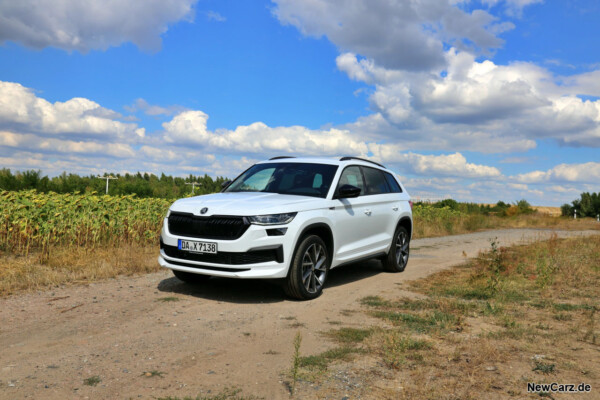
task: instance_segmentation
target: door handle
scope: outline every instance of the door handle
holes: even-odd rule
[[[371,210],[368,210],[368,209],[363,212],[367,215],[371,215]]]
[[[396,205],[394,208],[393,206],[393,211],[398,211],[398,207]]]

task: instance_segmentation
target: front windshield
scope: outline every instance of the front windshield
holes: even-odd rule
[[[325,198],[330,187],[334,176],[338,168],[336,165],[305,163],[286,163],[274,163],[258,164],[253,166],[233,181],[223,192],[262,192],[319,197]]]

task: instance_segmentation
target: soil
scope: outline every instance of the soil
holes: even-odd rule
[[[503,246],[543,239],[555,233],[560,237],[594,234],[598,231],[581,232],[521,229],[509,229],[451,236],[414,240],[407,270],[397,274],[384,272],[380,262],[374,260],[351,265],[332,270],[323,295],[316,300],[305,302],[288,300],[277,283],[259,280],[234,280],[213,278],[206,284],[195,286],[184,284],[167,271],[134,277],[121,277],[84,286],[67,286],[0,299],[0,399],[88,399],[113,399],[203,396],[215,395],[230,386],[242,389],[240,395],[254,395],[269,399],[290,398],[287,374],[291,365],[294,337],[298,331],[302,334],[301,355],[315,354],[335,346],[319,333],[340,326],[363,326],[370,319],[360,308],[359,300],[365,296],[376,295],[393,298],[403,296],[402,282],[420,278],[457,264],[490,248],[490,241],[495,238]]]

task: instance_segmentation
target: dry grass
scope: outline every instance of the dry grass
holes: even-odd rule
[[[156,259],[159,250],[153,246],[122,245],[118,247],[99,248],[91,249],[76,247],[61,249],[55,249],[46,263],[40,263],[38,255],[32,254],[25,256],[0,255],[2,266],[0,270],[0,296],[6,296],[17,292],[43,289],[64,284],[87,283],[123,275],[129,275],[152,272],[160,270]]]
[[[600,230],[600,224],[592,218],[586,218],[574,220],[569,218],[564,218],[552,216],[543,213],[535,214],[519,215],[508,217],[501,217],[493,215],[472,214],[452,215],[424,219],[417,214],[414,215],[414,226],[413,239],[429,237],[435,237],[473,232],[487,230],[505,228],[547,228],[565,230]]]
[[[421,298],[386,299],[372,295],[361,302],[366,313],[381,319],[379,326],[364,329],[372,332],[363,342],[353,364],[340,362],[329,366],[329,380],[322,378],[318,392],[304,390],[318,398],[339,395],[340,387],[335,378],[341,375],[354,377],[354,392],[344,387],[344,395],[372,399],[412,399],[540,398],[540,394],[527,393],[527,382],[542,383],[587,383],[592,385],[592,393],[578,394],[578,398],[597,398],[600,387],[600,299],[600,236],[582,238],[549,240],[525,246],[493,249],[467,264],[441,272],[411,284],[411,290],[427,297]],[[332,337],[338,337],[343,328],[331,332]],[[550,398],[557,395],[541,394]],[[355,366],[367,364],[368,368]]]

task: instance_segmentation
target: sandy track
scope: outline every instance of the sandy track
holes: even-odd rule
[[[369,295],[396,297],[401,294],[401,282],[418,278],[459,263],[465,259],[490,248],[490,239],[496,237],[502,246],[545,238],[553,233],[548,230],[510,229],[437,238],[414,240],[408,269],[402,274],[384,273],[379,262],[371,261],[333,270],[323,296],[311,302],[288,301],[278,286],[270,282],[212,279],[209,285],[195,287],[183,284],[166,271],[138,277],[124,277],[85,286],[68,287],[0,299],[0,399],[151,398],[163,396],[193,396],[210,391],[215,394],[225,387],[234,385],[242,389],[244,394],[253,394],[270,399],[289,398],[282,373],[289,369],[292,351],[292,340],[298,330],[303,334],[302,355],[315,354],[333,346],[318,333],[330,329],[339,322],[346,326],[368,325],[371,321],[360,309],[358,300]],[[83,380],[98,375],[102,381],[95,386],[84,385]],[[597,233],[556,231],[560,237]],[[162,376],[147,377],[143,373],[157,370]],[[159,301],[172,296],[178,301]]]

